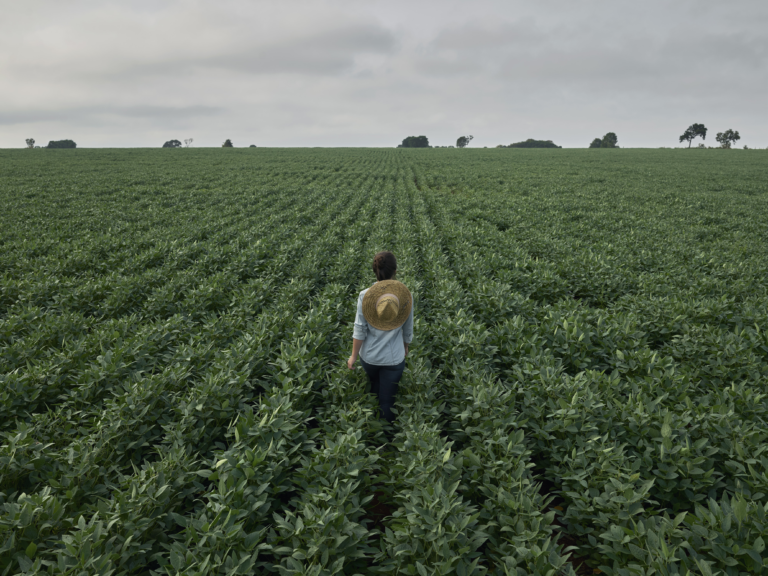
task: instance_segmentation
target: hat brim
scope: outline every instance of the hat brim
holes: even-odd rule
[[[366,291],[363,299],[362,308],[364,316],[370,325],[377,329],[384,331],[389,331],[397,328],[404,324],[410,314],[412,306],[412,297],[410,292],[406,286],[397,280],[387,280],[383,281],[379,281]],[[397,316],[390,321],[386,322],[380,319],[376,311],[376,304],[380,297],[388,293],[394,294],[399,299],[399,308]]]

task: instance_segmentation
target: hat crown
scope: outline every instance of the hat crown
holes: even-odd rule
[[[385,280],[377,282],[364,292],[362,304],[362,310],[365,320],[374,328],[385,331],[396,329],[404,324],[412,311],[412,297],[406,286],[397,280]]]
[[[380,300],[376,306],[377,315],[382,322],[391,322],[396,318],[399,312],[399,304],[394,296],[387,295]]]

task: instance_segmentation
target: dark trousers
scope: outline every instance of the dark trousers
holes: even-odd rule
[[[368,376],[371,387],[370,391],[378,397],[381,415],[390,423],[394,422],[395,416],[391,409],[392,409],[398,389],[398,384],[402,376],[405,365],[405,360],[399,364],[388,366],[378,366],[369,364],[360,359],[360,360],[363,368]]]

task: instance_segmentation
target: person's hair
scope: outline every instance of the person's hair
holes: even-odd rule
[[[373,261],[372,269],[378,281],[388,280],[394,278],[397,268],[397,264],[396,259],[393,253],[388,251],[383,251],[376,254]]]

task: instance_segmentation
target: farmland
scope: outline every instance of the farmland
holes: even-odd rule
[[[768,155],[765,151],[257,149],[77,150],[0,150],[0,574],[174,575],[489,574],[545,575],[601,572],[609,575],[756,574],[768,572],[768,203]],[[372,283],[371,258],[384,248],[398,255],[398,275],[415,297],[415,335],[398,398],[395,426],[378,419],[362,370],[347,371],[357,292]]]

